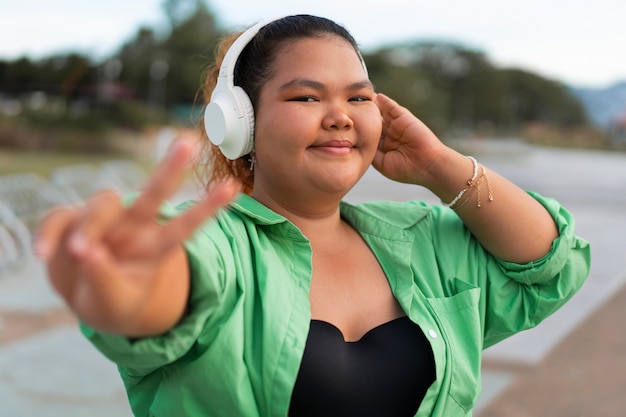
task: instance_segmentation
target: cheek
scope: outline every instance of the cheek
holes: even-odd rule
[[[316,136],[319,123],[312,112],[293,111],[290,107],[285,106],[270,114],[265,114],[263,118],[257,118],[255,125],[255,149],[258,151],[261,147],[263,149],[280,147],[281,150],[288,153],[301,151],[303,147],[306,147]]]
[[[382,119],[378,111],[368,112],[367,115],[358,120],[358,128],[365,141],[368,143],[373,143],[377,146],[381,136],[382,132]]]
[[[271,104],[271,109],[257,113],[255,120],[255,129],[262,133],[267,133],[272,136],[277,133],[286,133],[298,131],[308,125],[313,116],[310,112],[304,111],[292,105],[284,105],[281,103],[277,104]]]
[[[286,158],[293,159],[296,151],[296,144],[285,125],[289,123],[287,118],[271,119],[259,120],[255,127],[255,132],[254,147],[257,159],[260,164],[263,164],[266,169],[274,169],[283,162]]]

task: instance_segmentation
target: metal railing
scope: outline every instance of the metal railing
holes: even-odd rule
[[[141,166],[131,160],[115,160],[102,163],[98,166],[86,165],[75,165],[56,168],[47,179],[34,173],[0,175],[0,276],[31,255],[31,236],[42,216],[52,208],[59,205],[73,205],[82,203],[90,196],[104,189],[112,189],[121,195],[138,189],[146,179],[146,173]]]
[[[4,204],[0,204],[0,277],[4,273],[18,266],[18,264],[30,255],[31,233],[27,226]]]

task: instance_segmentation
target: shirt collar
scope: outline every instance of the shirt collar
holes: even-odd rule
[[[381,212],[388,214],[389,206],[395,203],[386,202],[378,208],[378,204],[352,205],[342,200],[340,207],[341,215],[354,227],[361,232],[393,240],[401,240],[410,239],[410,235],[403,231],[421,220],[431,211],[427,205],[417,204],[410,207],[405,206],[403,211],[409,210],[411,214],[389,218],[389,216],[382,216]],[[284,223],[290,223],[285,217],[273,211],[252,197],[242,193],[230,204],[231,208],[251,219],[257,224],[266,225],[276,225]]]
[[[248,217],[258,224],[267,225],[272,225],[287,222],[289,221],[285,217],[278,214],[267,207],[249,195],[241,193],[230,205],[234,210]]]
[[[406,231],[426,217],[431,211],[430,207],[419,202],[412,202],[408,203],[398,202],[379,202],[365,203],[357,205],[352,205],[344,201],[341,204],[341,216],[357,230],[362,234],[367,234],[394,241],[411,241],[413,234]]]

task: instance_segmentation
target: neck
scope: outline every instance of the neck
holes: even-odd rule
[[[276,199],[266,194],[261,193],[255,188],[251,196],[261,203],[275,212],[285,217],[301,230],[302,233],[311,241],[319,242],[330,239],[343,229],[345,225],[341,219],[339,205],[341,200],[337,198],[324,201],[320,201],[321,199],[306,198],[299,194],[298,197]]]

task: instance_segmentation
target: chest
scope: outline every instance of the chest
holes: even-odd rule
[[[388,280],[376,257],[364,241],[357,238],[348,244],[341,246],[341,250],[329,250],[325,248],[313,249],[312,275],[310,291],[311,315],[313,319],[326,321],[337,327],[348,341],[360,339],[368,330],[405,314],[394,297]]]

